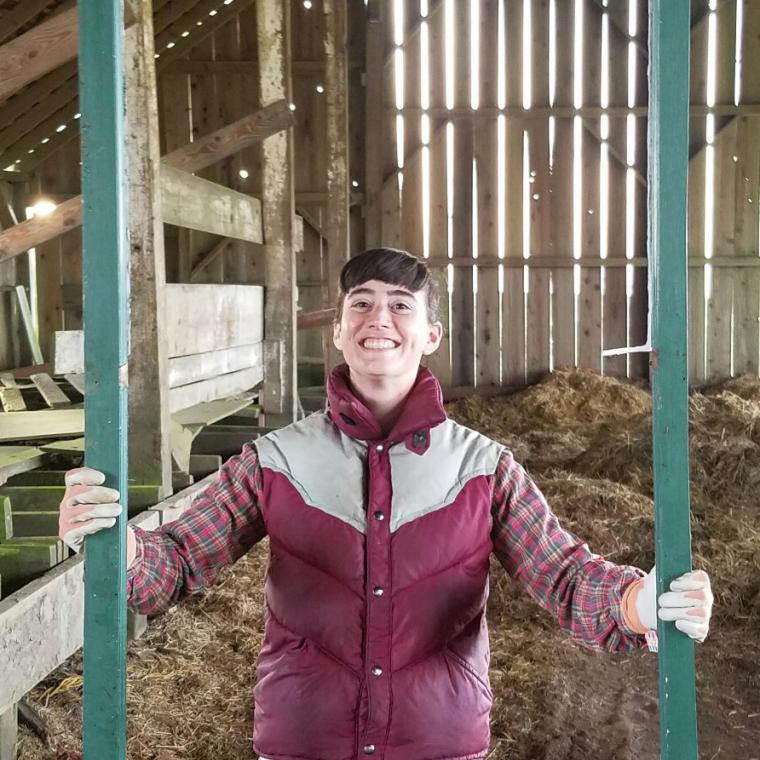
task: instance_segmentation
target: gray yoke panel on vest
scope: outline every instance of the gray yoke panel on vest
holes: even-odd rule
[[[261,466],[283,474],[299,493],[307,505],[318,509],[350,525],[362,533],[366,533],[365,480],[366,444],[343,434],[325,412],[317,412],[298,422],[259,438],[254,443],[259,455]]]
[[[490,439],[451,420],[447,420],[430,430],[430,447],[422,456],[409,450],[403,443],[392,446],[389,451],[393,491],[390,529],[393,533],[405,524],[453,503],[468,481],[477,476],[493,474],[504,447]]]

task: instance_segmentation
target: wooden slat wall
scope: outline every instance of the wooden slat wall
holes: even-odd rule
[[[431,119],[429,158],[429,178],[430,188],[429,211],[429,252],[432,258],[449,259],[448,232],[449,225],[448,214],[447,173],[447,128],[445,119]],[[430,78],[430,102],[436,104],[445,103],[445,93],[444,40],[445,36],[444,3],[440,1],[432,12],[428,21],[428,55]],[[444,385],[451,385],[451,341],[450,308],[447,264],[439,264],[431,269],[439,288],[441,309],[441,319],[444,329],[443,338],[438,350],[426,360],[428,365]]]
[[[326,112],[326,92],[317,92],[317,87],[325,85],[324,51],[325,24],[320,1],[310,9],[305,8],[301,0],[292,0],[291,5],[293,59],[318,63],[312,69],[293,72],[293,100],[296,106],[294,136],[296,192],[323,193],[327,191]],[[305,312],[329,307],[326,278],[327,274],[326,242],[321,233],[325,212],[325,203],[304,207],[309,219],[316,223],[318,231],[307,221],[304,225],[304,249],[298,254],[296,267],[299,292],[299,307]],[[300,332],[298,336],[298,354],[300,359],[313,360],[325,355],[324,340],[330,340],[329,332],[320,328]],[[313,373],[316,368],[301,371]],[[317,383],[320,379],[315,376],[312,382]]]
[[[448,386],[522,385],[556,366],[583,366],[621,376],[647,376],[647,354],[602,358],[602,351],[646,343],[648,302],[646,267],[574,265],[575,256],[600,262],[603,255],[616,259],[646,258],[646,124],[641,115],[630,147],[626,119],[629,66],[636,66],[636,87],[631,96],[633,106],[646,106],[646,1],[637,2],[636,34],[629,36],[629,3],[616,3],[613,15],[602,1],[558,2],[547,0],[482,0],[461,2],[405,0],[402,5],[404,38],[399,47],[393,39],[393,4],[386,5],[386,63],[383,70],[388,144],[383,144],[381,241],[432,257],[432,268],[450,302],[450,313],[444,315],[450,343],[427,362]],[[419,92],[420,70],[427,54],[429,72],[430,146],[418,127],[425,103]],[[547,109],[578,106],[613,106],[619,110],[603,124],[599,116],[548,115]],[[395,53],[400,48],[404,53],[403,102],[397,110]],[[446,73],[454,60],[453,104],[446,103]],[[528,63],[531,110],[519,112],[529,93],[524,91],[523,70]],[[471,83],[476,74],[478,83],[480,113],[471,107]],[[404,117],[403,150],[398,143],[394,120]],[[452,14],[453,44],[446,45],[446,14]],[[574,98],[575,76],[583,76],[582,103]],[[478,49],[472,57],[473,19],[478,18]],[[502,104],[498,90],[499,68],[506,72]],[[582,11],[582,30],[575,30],[577,7]],[[530,50],[523,50],[528,24]],[[629,42],[637,45],[629,60]]]
[[[505,267],[502,301],[502,383],[509,386],[524,385],[526,377],[524,269],[517,267]],[[505,219],[505,258],[522,260],[524,255],[524,206],[526,194],[524,188],[524,153],[523,144],[524,122],[507,118],[505,126],[505,207],[503,211]],[[508,106],[519,107],[523,102],[523,47],[522,43],[523,27],[523,0],[505,0],[506,70],[506,102]]]
[[[498,122],[496,116],[482,125],[474,134],[474,151],[477,182],[477,196],[475,202],[477,213],[477,236],[478,256],[493,258],[498,252]],[[499,269],[494,266],[477,268],[477,306],[475,343],[476,379],[477,385],[499,385],[501,376],[500,365],[500,312]],[[486,107],[498,106],[498,70],[493,64],[498,54],[498,25],[492,22],[498,15],[498,0],[484,0],[480,12],[480,26],[478,60],[480,105]]]
[[[572,148],[574,137],[574,125],[571,119],[554,119],[554,147],[550,178],[550,206],[551,249],[552,255],[573,259],[574,203],[574,158]],[[554,293],[552,307],[554,331],[554,366],[575,366],[575,323],[574,270],[568,267],[558,268],[551,272]],[[566,30],[556,38],[556,91],[554,103],[560,106],[569,106],[573,105],[574,79],[574,24],[573,3],[558,3],[557,8],[556,28]]]

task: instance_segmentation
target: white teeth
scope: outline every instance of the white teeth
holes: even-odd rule
[[[395,348],[395,344],[393,341],[386,339],[365,339],[363,342],[363,346],[368,349],[390,349]]]

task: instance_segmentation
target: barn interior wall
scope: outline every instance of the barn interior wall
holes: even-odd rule
[[[646,343],[646,113],[647,3],[641,0],[617,3],[504,0],[372,3],[369,12],[380,10],[383,45],[381,66],[369,62],[367,7],[359,1],[348,5],[349,180],[351,187],[349,250],[380,241],[427,255],[445,295],[446,342],[431,364],[447,385],[519,385],[558,365],[577,364],[617,375],[647,377],[647,353],[602,357],[602,350]],[[690,376],[693,383],[758,370],[760,294],[758,227],[760,65],[757,60],[760,8],[749,0],[731,0],[715,5],[693,2],[691,84],[691,118],[689,206]],[[256,109],[258,98],[255,5],[244,0],[226,6],[219,0],[182,3],[154,1],[162,153],[191,141]],[[325,83],[325,18],[322,0],[290,0],[296,208],[304,223],[304,249],[297,254],[298,306],[304,313],[328,306],[328,144]],[[3,164],[21,171],[27,183],[15,183],[14,210],[20,221],[39,197],[60,201],[79,193],[79,155],[75,65],[67,64],[34,83],[0,107],[0,152]],[[232,241],[206,264],[219,239],[203,233],[165,226],[168,281],[264,283],[264,245]],[[75,230],[35,250],[39,339],[45,359],[52,331],[81,327],[81,235]],[[198,174],[260,198],[261,149],[252,147]],[[0,295],[0,368],[32,363],[11,295]],[[298,349],[303,376],[318,382],[328,334],[315,328],[299,333]],[[0,287],[26,282],[27,256],[0,264]],[[365,94],[377,81],[383,94],[382,119],[365,119]],[[523,50],[523,9],[531,10],[531,49]],[[523,65],[529,63],[530,108],[524,110]],[[572,114],[581,70],[583,113]],[[370,186],[374,161],[383,180]],[[603,257],[625,261],[627,266],[603,265]],[[582,28],[575,29],[576,8],[582,13]],[[380,219],[380,238],[370,225]],[[456,45],[446,48],[453,29]]]

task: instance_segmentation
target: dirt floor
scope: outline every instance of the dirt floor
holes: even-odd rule
[[[697,651],[700,757],[706,760],[760,760],[760,380],[742,378],[693,394],[690,401],[694,563],[711,571],[716,598],[711,636]],[[464,399],[449,405],[452,417],[509,445],[535,478],[564,524],[612,561],[650,567],[654,559],[651,459],[651,399],[645,389],[583,371],[559,371],[532,388],[506,397]],[[489,611],[492,645],[491,678],[495,699],[489,760],[651,760],[659,757],[656,656],[643,652],[612,656],[580,650],[494,563]],[[250,760],[251,692],[262,627],[262,586],[267,550],[265,541],[223,575],[217,587],[153,620],[145,636],[129,647],[129,757],[133,760]],[[47,724],[50,737],[46,745],[24,727],[20,732],[20,760],[73,760],[77,755],[81,717],[81,661],[74,657],[35,690],[29,700]]]

